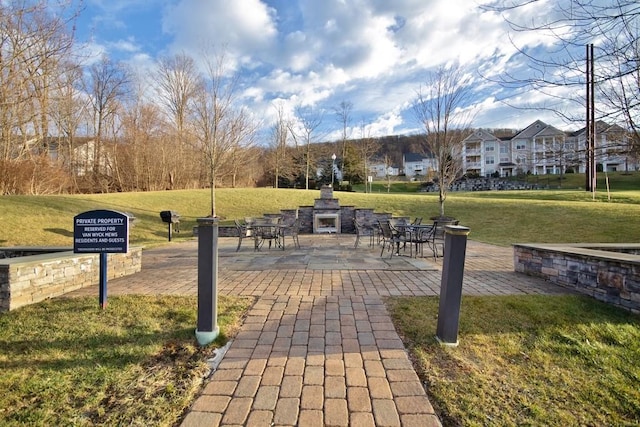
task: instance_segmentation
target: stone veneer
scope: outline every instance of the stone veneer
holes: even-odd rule
[[[355,230],[354,219],[357,219],[360,223],[374,225],[377,221],[391,218],[393,214],[387,213],[380,213],[374,212],[374,209],[368,208],[356,208],[352,206],[340,206],[341,234],[355,234]],[[283,223],[290,223],[294,221],[297,215],[301,221],[301,227],[299,231],[300,234],[313,234],[313,222],[314,206],[302,206],[296,209],[284,209],[277,213],[270,213],[263,215],[266,217],[282,217]],[[219,237],[238,237],[236,226],[221,226],[219,228]]]
[[[640,314],[640,255],[640,244],[514,244],[514,268],[516,272],[544,278],[549,281],[565,287],[571,288],[600,300]]]
[[[69,248],[61,252],[59,248],[55,248],[53,253],[43,253],[36,255],[0,259],[0,312],[6,311],[61,295],[80,288],[96,285],[96,294],[98,294],[99,274],[99,254],[76,254]],[[141,271],[142,247],[130,247],[127,254],[108,254],[107,273],[107,278],[116,278],[135,273]],[[17,248],[3,248],[7,252],[15,251]]]
[[[301,206],[295,209],[284,209],[277,213],[265,213],[264,217],[281,217],[283,223],[290,224],[298,217],[300,220],[299,234],[311,234],[315,231],[313,227],[314,221],[314,215],[317,213],[339,213],[340,223],[339,232],[342,234],[356,234],[354,219],[364,225],[375,226],[379,220],[384,220],[392,217],[391,213],[376,213],[372,208],[356,208],[353,206],[341,206],[338,199],[333,197],[333,191],[331,187],[327,186],[323,186],[320,191],[321,197],[315,200],[314,206]],[[238,234],[236,226],[219,226],[218,233],[219,237],[237,237]],[[196,228],[193,233],[197,233]]]

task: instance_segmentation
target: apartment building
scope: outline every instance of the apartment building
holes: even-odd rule
[[[403,165],[402,166],[403,173],[408,177],[426,176],[431,172],[437,171],[437,160],[432,156],[427,156],[415,153],[404,153],[402,161]]]
[[[437,168],[437,163],[434,157],[415,153],[404,153],[402,157],[402,166],[400,167],[390,165],[382,163],[374,163],[369,168],[372,175],[376,177],[397,176],[401,174],[411,178],[418,176],[427,176],[430,172],[434,172]]]
[[[370,174],[374,177],[378,178],[390,176],[398,176],[400,172],[398,167],[393,166],[389,165],[385,165],[384,163],[376,163],[369,167]]]
[[[481,176],[497,175],[504,177],[525,173],[537,175],[565,173],[569,168],[577,172],[584,172],[585,146],[585,128],[570,134],[538,120],[537,120],[524,129],[512,135],[498,137],[489,131],[481,129],[475,131],[463,141],[462,161],[464,173],[475,173]],[[596,162],[606,171],[627,170],[637,170],[638,166],[637,160],[629,155],[627,135],[621,127],[600,122],[596,127]]]
[[[621,127],[617,125],[610,125],[603,121],[596,121],[596,132],[595,155],[596,163],[600,165],[603,171],[609,172],[638,170],[640,167],[637,156],[633,154],[631,143],[628,133]],[[578,146],[583,154],[586,146],[586,127],[579,130],[570,134],[569,138],[576,141],[577,148]],[[578,171],[584,172],[584,162],[581,162]]]

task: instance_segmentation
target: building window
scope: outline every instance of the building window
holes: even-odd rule
[[[526,148],[526,144],[524,143],[517,143],[516,145],[516,149],[519,150],[525,150]]]
[[[490,156],[485,159],[485,164],[489,165],[493,165],[494,163],[494,157]]]
[[[486,145],[485,150],[485,151],[489,152],[493,152],[494,150],[494,146],[492,145]]]

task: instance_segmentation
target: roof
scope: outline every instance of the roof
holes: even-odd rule
[[[413,162],[420,163],[424,160],[422,159],[427,159],[427,157],[423,155],[415,153],[406,153],[402,155],[405,163]]]
[[[537,120],[513,137],[516,139],[523,138],[530,139],[544,129],[547,125],[543,122],[539,120]]]
[[[493,140],[497,141],[498,139],[497,137],[490,132],[486,130],[482,129],[478,129],[473,132],[462,141],[465,142],[469,142],[482,141]]]
[[[596,134],[607,133],[623,133],[626,131],[618,125],[614,124],[615,125],[611,125],[599,119],[596,123]],[[586,132],[586,126],[580,129],[571,133],[570,136],[575,136],[584,135]]]

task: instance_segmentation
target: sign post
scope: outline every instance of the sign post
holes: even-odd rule
[[[121,212],[106,210],[92,210],[74,216],[74,253],[98,253],[100,261],[99,288],[99,302],[102,309],[106,309],[107,297],[107,253],[127,253],[129,241],[129,216]]]
[[[464,268],[466,249],[467,237],[470,232],[469,227],[448,225],[445,228],[444,258],[442,270],[439,310],[437,323],[436,338],[442,345],[453,346],[458,346],[458,335]]]
[[[198,218],[198,295],[197,328],[195,332],[197,342],[202,346],[209,344],[215,340],[219,334],[219,327],[217,321],[217,303],[218,299],[217,284],[218,262],[218,218]]]

